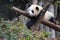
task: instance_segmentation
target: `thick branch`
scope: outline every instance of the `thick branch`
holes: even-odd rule
[[[12,5],[11,9],[17,12],[18,12],[23,15],[27,15],[27,12],[20,9],[13,6]]]
[[[27,12],[15,7],[16,6],[12,6],[11,9],[12,10],[13,10],[20,13],[20,14],[25,16],[29,18],[31,17],[27,14]]]
[[[60,31],[60,26],[59,25],[55,25],[55,24],[45,20],[41,20],[41,24],[42,23],[46,25],[51,28],[55,29],[56,31]],[[13,10],[20,13],[20,14],[25,15],[28,13],[24,11],[13,6],[12,9]]]
[[[53,23],[49,21],[47,21],[43,19],[42,18],[41,23],[55,30],[60,32],[60,26]]]

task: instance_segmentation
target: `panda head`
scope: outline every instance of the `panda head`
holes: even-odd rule
[[[43,8],[41,6],[37,5],[32,5],[27,9],[28,15],[34,17],[32,16],[37,16]]]

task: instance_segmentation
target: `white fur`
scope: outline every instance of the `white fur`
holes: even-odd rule
[[[30,16],[37,16],[43,8],[42,6],[36,5],[32,5],[27,9],[27,13],[28,12]],[[54,14],[49,11],[46,11],[45,16],[44,14],[44,19],[48,20],[52,17],[54,17]],[[34,8],[39,7],[39,11],[38,11]],[[31,12],[31,10],[34,10],[34,13]]]
[[[47,20],[49,20],[52,16],[54,19],[54,14],[49,11],[46,11],[45,16],[44,14],[44,19]]]

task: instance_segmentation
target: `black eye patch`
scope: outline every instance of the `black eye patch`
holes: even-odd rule
[[[39,10],[38,6],[37,8],[36,6],[36,10]]]
[[[32,13],[35,13],[33,12],[35,11],[31,10]]]

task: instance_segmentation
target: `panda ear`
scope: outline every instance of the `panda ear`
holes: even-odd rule
[[[29,3],[28,7],[32,6],[30,5]]]
[[[31,3],[27,4],[28,6],[29,8],[31,5]]]
[[[38,6],[37,8],[36,6],[36,10],[39,10]]]

